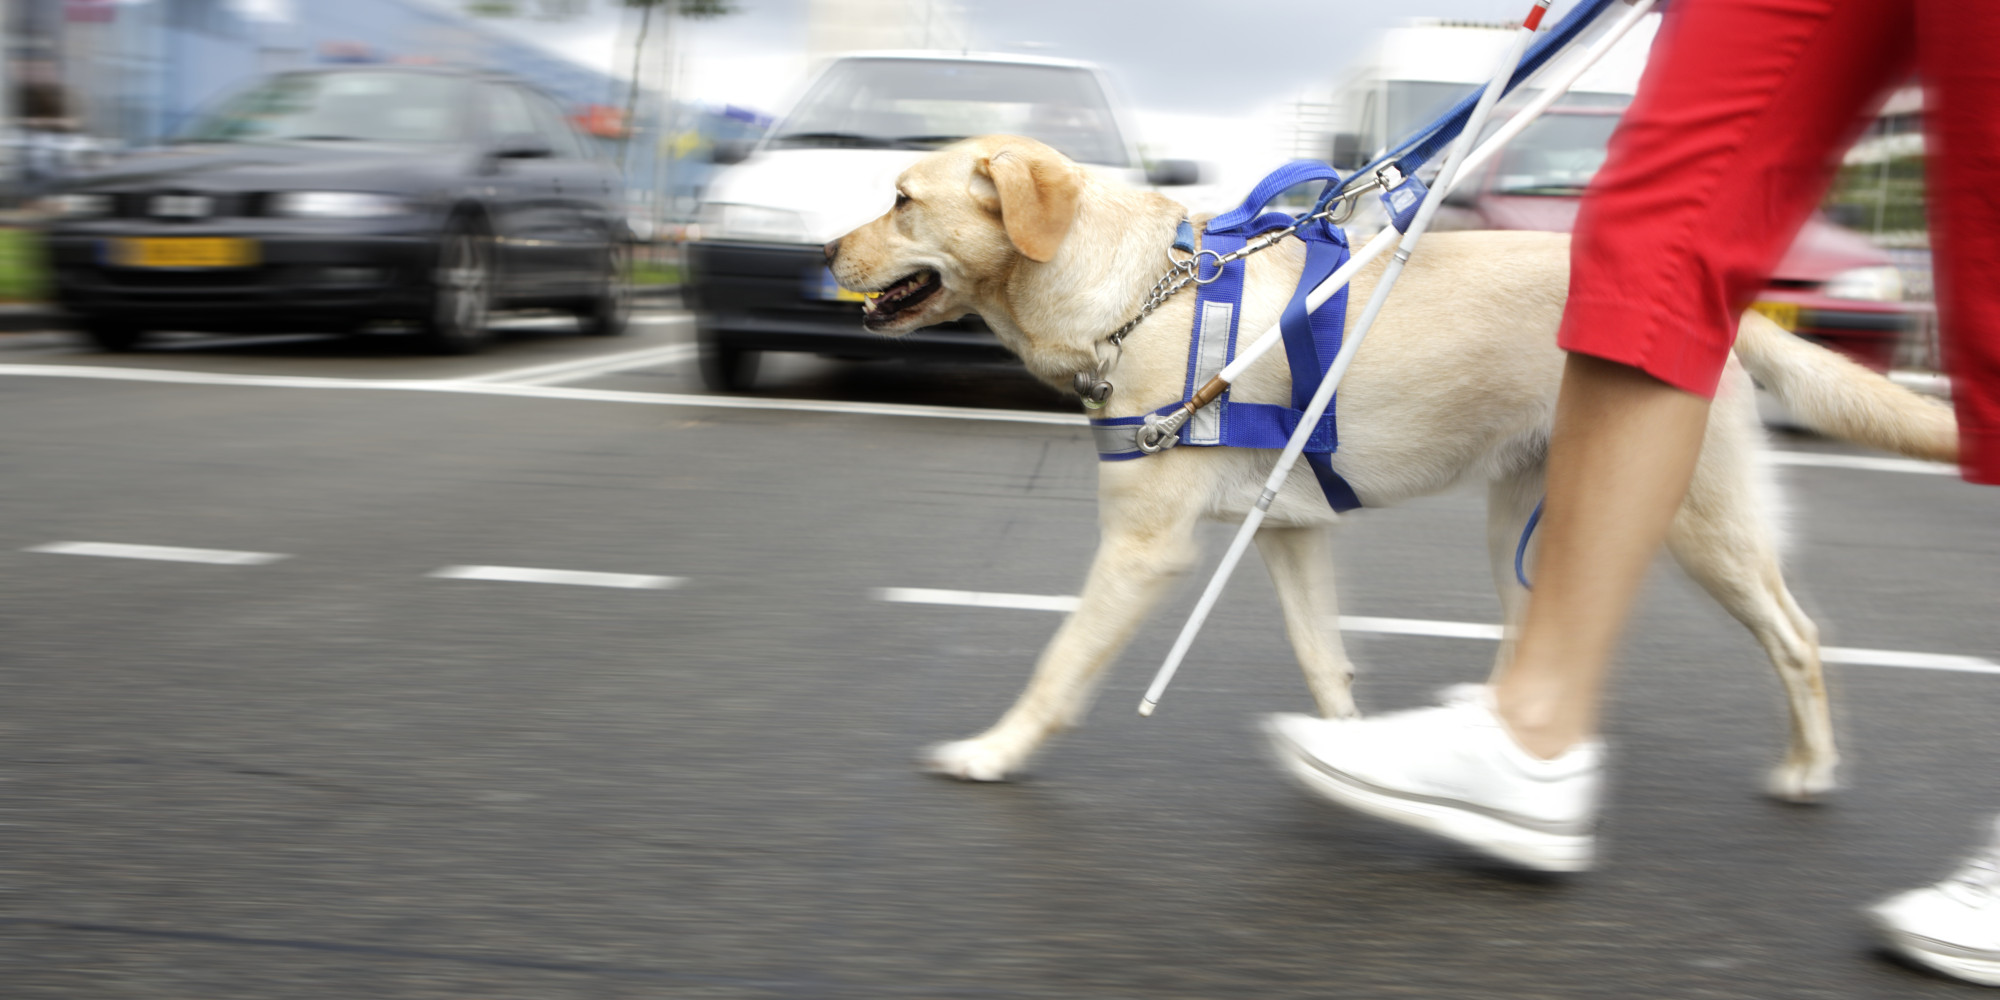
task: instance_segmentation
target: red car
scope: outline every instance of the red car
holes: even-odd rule
[[[1753,307],[1794,332],[1839,351],[1879,372],[1890,368],[1912,314],[1903,301],[1902,282],[1888,255],[1854,232],[1838,227],[1815,213],[1777,267],[1768,286]],[[1441,205],[1435,228],[1571,231],[1583,190],[1605,158],[1606,144],[1623,110],[1615,107],[1558,105],[1532,124],[1475,177],[1469,178]]]

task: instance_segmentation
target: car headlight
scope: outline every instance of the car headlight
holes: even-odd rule
[[[113,209],[113,199],[111,195],[98,193],[66,193],[41,199],[37,206],[48,213],[61,218],[71,219],[92,218],[110,215]]]
[[[1875,266],[1854,269],[1839,273],[1825,283],[1821,293],[1832,298],[1884,302],[1901,301],[1905,295],[1899,270],[1892,266]]]
[[[703,239],[806,243],[810,242],[804,218],[796,212],[759,206],[727,203],[710,203],[702,207],[699,219],[700,233]]]
[[[273,196],[270,205],[270,215],[303,218],[375,218],[409,214],[410,206],[405,200],[394,196],[362,192],[322,191],[282,192]]]

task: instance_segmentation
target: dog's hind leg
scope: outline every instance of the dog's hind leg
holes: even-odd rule
[[[1538,461],[1529,468],[1503,475],[1490,482],[1487,511],[1487,539],[1493,581],[1500,601],[1504,626],[1503,636],[1496,655],[1496,669],[1504,668],[1511,659],[1521,624],[1525,615],[1529,593],[1517,577],[1515,561],[1527,523],[1544,493],[1543,467]],[[1523,570],[1531,569],[1531,562],[1524,557]]]
[[[1837,758],[1815,624],[1803,613],[1784,583],[1773,529],[1766,518],[1755,461],[1757,429],[1753,415],[1724,413],[1739,404],[1747,408],[1748,386],[1725,386],[1712,417],[1697,472],[1667,537],[1668,548],[1686,571],[1753,633],[1773,663],[1787,696],[1790,712],[1790,744],[1785,760],[1770,774],[1769,791],[1781,799],[1804,802],[1836,787]],[[1729,399],[1731,388],[1739,391],[1739,399]]]
[[[1331,567],[1331,527],[1266,528],[1259,530],[1255,538],[1279,596],[1289,638],[1322,716],[1341,719],[1357,714],[1351,692],[1352,668],[1340,640],[1337,597]]]
[[[964,781],[1001,781],[1018,769],[1049,736],[1076,723],[1083,715],[1103,671],[1120,652],[1177,575],[1186,572],[1198,556],[1192,529],[1198,508],[1192,504],[1156,504],[1133,516],[1117,505],[1107,507],[1103,536],[1075,611],[1064,622],[1042,654],[1027,689],[994,726],[978,737],[934,746],[925,757],[926,769]],[[1162,518],[1158,523],[1142,523],[1148,514]]]

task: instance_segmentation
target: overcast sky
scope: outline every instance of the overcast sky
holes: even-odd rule
[[[1412,0],[1368,3],[1336,0],[960,0],[974,49],[1057,56],[1092,61],[1109,69],[1133,106],[1144,111],[1175,115],[1236,116],[1323,89],[1384,27],[1418,16],[1510,21],[1526,12],[1526,0]],[[682,47],[689,61],[685,90],[694,98],[779,111],[805,70],[807,0],[736,0],[740,12],[719,20],[688,25]],[[507,29],[603,69],[623,65],[615,53],[619,12],[608,0],[600,0],[590,15],[570,22],[515,21]]]

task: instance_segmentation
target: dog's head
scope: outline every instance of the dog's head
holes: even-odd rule
[[[999,135],[974,138],[939,151],[911,166],[898,178],[896,204],[888,213],[826,245],[828,263],[840,286],[869,294],[863,325],[874,332],[897,335],[956,318],[998,302],[1009,276],[1022,261],[1048,262],[1055,257],[1075,218],[1084,177],[1079,167],[1039,141],[1018,136]]]

